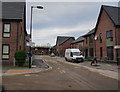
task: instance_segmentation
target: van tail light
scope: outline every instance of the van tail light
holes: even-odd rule
[[[83,55],[83,52],[81,52],[80,55]]]

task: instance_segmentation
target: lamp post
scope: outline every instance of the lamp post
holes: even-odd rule
[[[32,18],[33,8],[42,9],[44,8],[41,6],[31,6],[31,12],[30,25],[30,40],[32,43]],[[30,45],[29,54],[30,52],[29,61],[29,68],[31,68],[31,47]]]

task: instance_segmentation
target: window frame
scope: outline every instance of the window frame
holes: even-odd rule
[[[86,45],[88,42],[88,38],[86,36]]]
[[[103,55],[103,47],[100,47],[100,56],[102,59]]]
[[[2,44],[2,60],[9,60],[9,59],[10,57],[10,44]],[[4,46],[8,46],[8,50],[9,49],[7,54],[5,53],[3,53],[3,48]],[[3,55],[8,55],[9,57],[9,58],[3,58]]]
[[[10,32],[11,34],[11,23],[3,23],[3,30],[2,37],[4,38],[10,38],[11,35]],[[10,28],[9,32],[4,32],[4,26],[5,24],[9,24],[10,26]],[[4,34],[4,33],[8,33],[10,36],[9,37],[5,37]]]
[[[106,39],[113,38],[113,32],[112,30],[108,30],[110,31],[106,31]],[[108,37],[107,33],[109,33],[111,32],[112,34],[112,36]],[[110,35],[111,34],[109,34],[109,35]]]
[[[99,36],[100,43],[102,43],[102,33],[100,33]]]

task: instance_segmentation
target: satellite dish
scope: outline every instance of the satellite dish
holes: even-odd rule
[[[97,34],[94,39],[97,40],[98,36],[97,38]]]

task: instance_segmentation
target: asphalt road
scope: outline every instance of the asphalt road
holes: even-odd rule
[[[8,76],[3,76],[3,83],[5,90],[118,90],[118,80],[113,79],[99,74],[100,73],[93,72],[80,66],[76,66],[78,65],[76,64],[63,63],[67,61],[64,60],[59,58],[47,56],[36,56],[36,59],[41,59],[45,60],[47,64],[49,64],[52,68],[52,69],[45,71],[39,72],[41,73],[31,74],[20,75]]]

